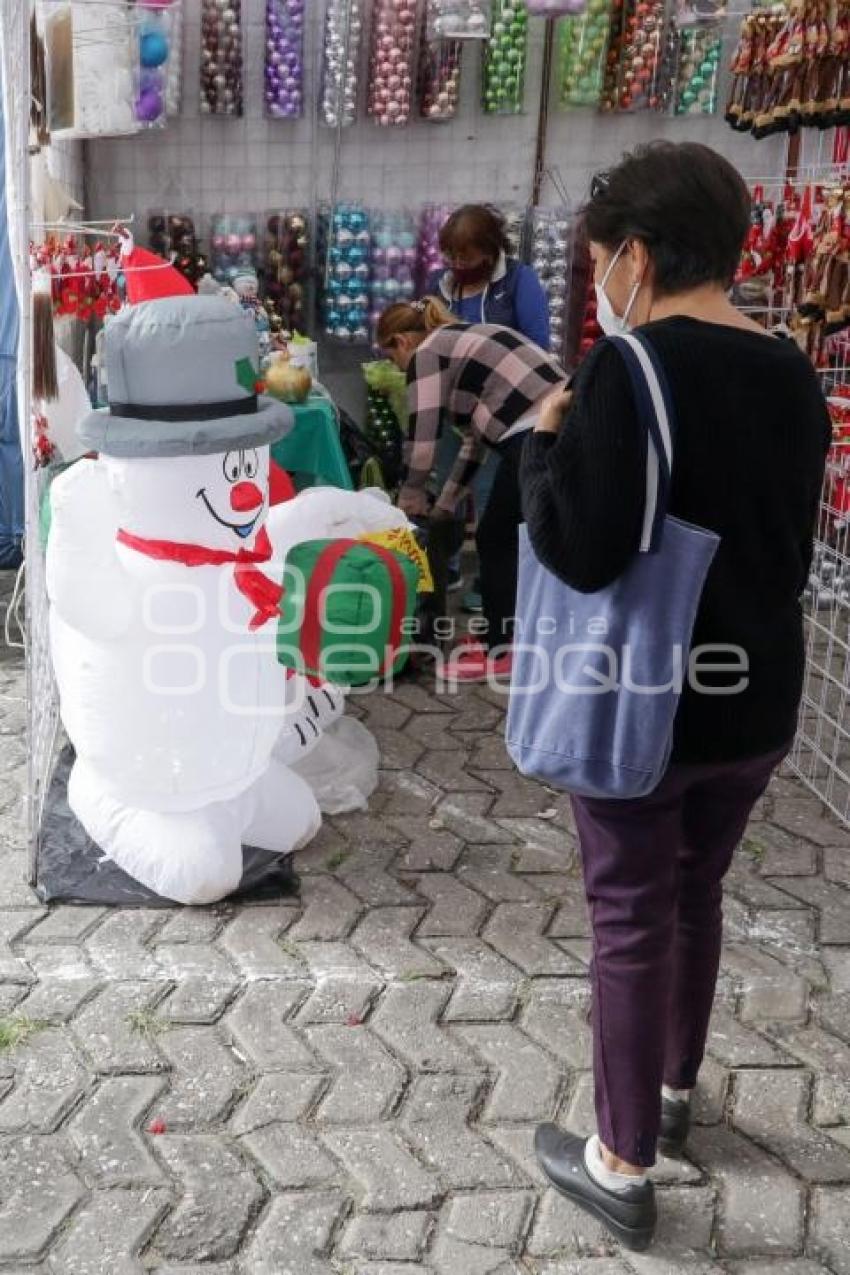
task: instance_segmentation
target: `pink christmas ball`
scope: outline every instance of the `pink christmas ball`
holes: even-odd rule
[[[225,243],[228,252],[232,254],[239,252],[241,244],[241,237],[237,234],[231,233],[226,236]]]
[[[253,251],[256,246],[256,236],[252,233],[244,235],[241,239],[241,248],[245,251]]]

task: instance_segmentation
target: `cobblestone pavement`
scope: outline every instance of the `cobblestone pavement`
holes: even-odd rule
[[[155,910],[41,906],[28,887],[16,815],[23,783],[23,677],[19,659],[7,654],[0,665],[0,1229],[0,1271],[50,1275],[452,1275],[710,1275],[850,1275],[850,861],[847,835],[789,778],[778,779],[749,830],[729,879],[722,979],[688,1160],[658,1162],[661,1226],[652,1253],[627,1257],[591,1222],[543,1185],[530,1156],[534,1123],[553,1116],[583,1131],[592,1120],[586,971],[589,943],[568,803],[513,773],[502,748],[497,697],[478,688],[444,701],[414,682],[362,703],[364,718],[380,739],[385,771],[369,813],[331,821],[301,860],[303,899],[271,905]]]

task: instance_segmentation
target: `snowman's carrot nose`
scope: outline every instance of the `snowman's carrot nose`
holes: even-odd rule
[[[232,509],[236,512],[248,512],[261,506],[263,502],[263,494],[257,485],[251,482],[244,481],[236,484],[231,490],[230,500]]]

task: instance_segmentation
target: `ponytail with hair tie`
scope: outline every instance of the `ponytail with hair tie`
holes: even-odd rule
[[[380,347],[388,347],[397,337],[407,333],[420,333],[426,336],[445,324],[457,322],[456,318],[439,299],[433,296],[429,296],[416,301],[406,301],[395,303],[383,311],[378,322],[376,337]]]

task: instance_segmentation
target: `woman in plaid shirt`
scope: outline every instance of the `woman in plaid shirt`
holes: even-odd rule
[[[429,515],[433,523],[454,519],[488,447],[496,452],[498,463],[490,498],[477,532],[483,611],[487,624],[486,642],[466,645],[447,671],[460,680],[472,681],[510,672],[510,643],[516,600],[518,528],[522,518],[519,484],[519,466],[524,438],[537,420],[543,400],[568,379],[554,359],[518,333],[496,325],[458,323],[435,297],[421,301],[397,303],[383,312],[378,325],[377,340],[382,352],[407,374],[409,414],[406,478],[397,503],[411,518]],[[442,428],[449,426],[447,420],[465,433],[457,460],[432,509],[426,489],[433,469]]]

